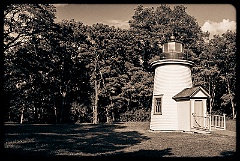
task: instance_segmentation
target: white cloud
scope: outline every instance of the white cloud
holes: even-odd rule
[[[202,31],[206,32],[207,30],[210,34],[210,39],[213,38],[213,35],[220,35],[228,30],[236,31],[236,22],[234,21],[229,21],[229,19],[223,19],[222,22],[215,22],[208,20],[204,23],[202,27],[201,26]]]
[[[56,7],[63,7],[69,4],[52,4]]]
[[[107,24],[110,26],[113,26],[118,27],[124,29],[129,29],[129,26],[128,21],[118,20],[107,20]]]

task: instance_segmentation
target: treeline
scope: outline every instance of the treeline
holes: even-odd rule
[[[73,20],[63,20],[59,23],[54,22],[56,10],[53,5],[43,4],[12,4],[6,6],[4,10],[4,42],[3,46],[4,54],[4,121],[12,121],[34,123],[64,123],[80,121],[93,123],[119,121],[144,121],[149,120],[152,100],[152,96],[154,72],[150,67],[151,62],[158,59],[162,49],[160,45],[168,40],[173,33],[177,40],[183,42],[189,59],[196,63],[192,70],[194,84],[203,86],[212,96],[211,104],[212,110],[226,113],[235,117],[236,100],[235,96],[236,88],[236,32],[228,31],[222,35],[216,35],[212,40],[207,40],[209,33],[203,33],[194,17],[187,14],[183,5],[176,5],[173,10],[167,5],[160,5],[156,8],[144,8],[141,4],[136,8],[131,20],[129,20],[130,30],[122,29],[98,23],[91,26]]]

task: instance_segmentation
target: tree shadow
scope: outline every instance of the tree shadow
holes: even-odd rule
[[[30,154],[23,150],[12,150],[11,148],[10,152],[14,155],[12,155],[6,159],[8,159],[15,158],[27,160],[31,160],[37,159],[41,160],[45,159],[58,160],[56,161],[65,160],[72,161],[81,159],[85,160],[90,159],[88,160],[97,159],[102,159],[106,161],[109,160],[115,160],[113,161],[119,160],[123,160],[150,159],[157,159],[162,157],[169,156],[173,155],[174,154],[170,151],[173,150],[170,148],[166,148],[168,149],[160,150],[141,150],[133,152],[120,152],[115,154],[96,156],[73,156],[69,155],[67,156],[65,155],[61,156],[45,155],[45,153],[44,152],[32,153]]]
[[[122,157],[126,158],[131,157],[148,158],[156,158],[166,156],[168,155],[169,156],[173,155],[172,151],[171,153],[172,149],[173,148],[165,148],[167,149],[159,150],[142,150],[131,152],[122,152],[117,154],[111,155],[114,156]]]
[[[226,157],[236,157],[236,152],[234,151],[222,151],[220,154],[221,156]]]
[[[17,157],[15,156],[24,157],[26,156],[31,157],[50,157],[55,156],[59,154],[65,156],[73,155],[84,156],[94,156],[101,155],[107,153],[113,154],[117,151],[120,151],[125,148],[132,146],[150,138],[136,131],[126,131],[120,129],[127,128],[121,124],[73,124],[51,125],[41,125],[27,124],[21,125],[17,124],[5,125],[5,133],[4,144],[5,155],[9,157]],[[133,153],[127,155],[135,155]],[[141,151],[146,154],[148,153]]]

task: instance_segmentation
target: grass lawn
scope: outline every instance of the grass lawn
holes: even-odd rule
[[[134,157],[221,157],[232,156],[236,151],[236,137],[211,133],[209,134],[186,133],[180,132],[153,132],[149,131],[149,122],[125,122],[127,123],[103,124],[99,124],[95,125],[91,124],[65,124],[61,125],[41,124],[5,124],[4,153],[7,157],[11,157],[15,156],[22,157],[65,157],[69,158],[90,157],[127,157],[125,158]],[[227,121],[227,130],[235,130],[235,121]]]
[[[226,119],[226,129],[231,131],[235,131],[236,133],[236,121],[231,119]]]

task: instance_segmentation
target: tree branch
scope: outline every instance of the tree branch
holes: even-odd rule
[[[14,39],[5,45],[4,43],[4,51],[5,51],[9,48],[16,45],[20,43],[21,42],[18,42],[14,45],[14,42],[21,37],[21,34],[18,34]],[[12,43],[13,45],[11,45]]]

